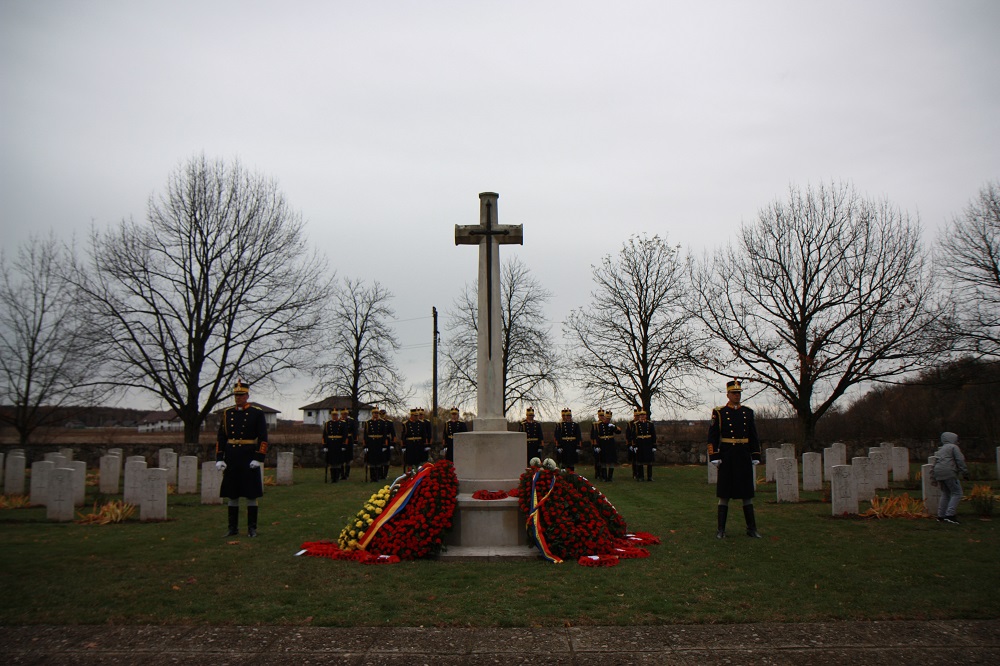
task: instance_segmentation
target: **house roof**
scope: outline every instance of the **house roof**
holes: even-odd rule
[[[346,396],[330,396],[318,402],[312,403],[299,408],[301,410],[343,409],[351,409],[351,398]],[[359,402],[358,407],[361,409],[371,410],[373,406],[367,403]]]
[[[159,423],[165,421],[171,421],[178,420],[175,410],[168,410],[166,411],[156,411],[150,412],[143,416],[139,421],[140,424],[151,423]]]

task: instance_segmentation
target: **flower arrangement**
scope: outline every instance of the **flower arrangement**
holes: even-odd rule
[[[982,516],[989,516],[993,514],[995,502],[995,498],[991,486],[984,484],[977,484],[973,487],[969,499],[975,511]]]
[[[885,497],[878,496],[872,497],[870,509],[860,514],[861,517],[870,518],[920,518],[926,515],[922,500],[911,498],[907,492],[901,495]]]
[[[452,462],[441,460],[434,463],[425,463],[420,468],[373,494],[358,513],[342,530],[336,545],[328,542],[309,542],[302,545],[302,554],[340,559],[350,559],[364,563],[391,563],[406,559],[416,559],[437,554],[442,547],[444,532],[451,528],[458,495],[458,481]]]
[[[520,507],[528,517],[527,525],[529,543],[538,546],[545,558],[555,562],[597,555],[612,555],[618,539],[625,538],[627,524],[607,499],[584,479],[572,472],[564,472],[536,466],[529,469],[521,476],[518,495]],[[617,560],[595,560],[588,558],[584,563],[596,562],[615,564]]]
[[[358,540],[372,524],[377,516],[381,514],[391,496],[390,486],[384,486],[372,495],[364,504],[355,517],[350,520],[340,533],[338,540],[338,546],[344,550],[353,550],[358,548]]]
[[[136,507],[123,501],[112,501],[102,505],[99,510],[95,502],[93,512],[86,514],[78,513],[79,518],[76,522],[83,524],[93,524],[104,525],[124,522],[134,515]]]

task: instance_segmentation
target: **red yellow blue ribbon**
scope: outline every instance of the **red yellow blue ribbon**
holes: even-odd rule
[[[424,478],[428,476],[433,465],[426,463],[420,469],[408,486],[399,490],[396,495],[392,498],[379,516],[368,528],[358,541],[358,549],[365,550],[378,531],[382,527],[403,510]]]
[[[549,488],[543,497],[539,500],[537,482],[540,471],[536,471],[532,479],[531,492],[531,502],[529,514],[526,522],[526,526],[529,532],[533,532],[536,542],[544,558],[554,563],[561,563],[564,561],[553,553],[546,542],[539,509],[550,496],[556,484],[556,474],[553,473]]]

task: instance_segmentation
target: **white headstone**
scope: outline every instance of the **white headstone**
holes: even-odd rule
[[[921,466],[921,485],[925,511],[931,516],[936,517],[938,514],[938,508],[940,497],[940,487],[933,485],[932,475],[933,464],[926,464]]]
[[[775,477],[777,502],[799,502],[798,472],[796,459],[783,457],[777,460],[776,464]]]
[[[889,487],[888,478],[888,461],[885,452],[882,448],[872,448],[869,452],[870,467],[873,486],[876,490],[881,489],[886,489]]]
[[[909,448],[896,446],[892,450],[892,479],[896,482],[908,481],[910,468],[909,457]]]
[[[108,448],[106,455],[116,455],[123,460],[125,460],[124,452],[122,448],[114,448]]]
[[[178,478],[178,454],[173,449],[167,448],[161,448],[158,452],[158,467],[167,470],[167,483],[173,485],[177,486]]]
[[[854,457],[852,460],[852,465],[854,475],[857,498],[859,502],[870,501],[875,495],[875,489],[871,478],[870,461],[869,457]]]
[[[802,478],[802,489],[807,492],[812,491],[821,491],[823,488],[823,464],[821,454],[813,452],[808,452],[803,454]]]
[[[145,456],[137,455],[129,456],[125,459],[126,464],[133,461],[140,461],[144,463],[147,463]]]
[[[713,465],[710,461],[707,465],[708,469],[708,484],[717,484],[718,478],[718,465]]]
[[[178,458],[177,473],[177,494],[193,494],[198,492],[198,460],[197,456],[182,456]]]
[[[222,476],[222,473],[217,470],[215,461],[207,461],[202,463],[201,468],[201,504],[216,505],[223,503],[220,493]]]
[[[794,443],[782,443],[780,446],[781,454],[778,458],[789,458],[796,459],[796,454],[795,447]]]
[[[44,460],[53,462],[56,468],[61,467],[68,467],[68,463],[72,460],[61,453],[57,452],[49,452],[44,455]]]
[[[277,455],[276,485],[293,485],[293,474],[294,452],[279,452]]]
[[[72,448],[64,447],[65,448],[60,448],[59,453],[64,456],[67,462],[70,462],[74,460],[74,452]]]
[[[858,514],[858,502],[853,465],[833,465],[831,472],[831,493],[832,515],[841,516],[846,514],[853,515]]]
[[[23,495],[25,489],[26,459],[23,454],[12,454],[7,456],[5,463],[5,468],[4,492],[9,495]]]
[[[142,470],[140,512],[140,520],[144,521],[153,520],[165,520],[167,516],[167,501],[168,471],[163,468],[151,468]]]
[[[45,460],[33,462],[31,467],[30,490],[30,504],[34,506],[46,506],[48,493],[49,477],[55,466],[52,461]]]
[[[137,506],[141,503],[142,495],[142,474],[147,466],[145,459],[129,459],[125,465],[124,477],[123,500],[126,504]]]
[[[74,497],[75,506],[84,506],[86,495],[86,480],[87,470],[85,461],[70,461],[66,466],[74,471],[73,481]]]
[[[117,455],[108,454],[100,457],[99,487],[101,494],[118,494],[120,486],[121,468],[121,464],[122,458]]]
[[[765,482],[773,482],[775,478],[776,463],[781,453],[781,448],[767,448],[765,451],[764,461],[765,465]]]
[[[75,504],[74,497],[73,478],[75,474],[74,470],[70,468],[54,468],[49,475],[48,501],[46,514],[48,519],[65,522],[73,520]]]

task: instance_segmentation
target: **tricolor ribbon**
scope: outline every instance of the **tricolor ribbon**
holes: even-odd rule
[[[526,523],[527,530],[534,534],[535,541],[543,555],[548,560],[555,563],[563,563],[562,559],[552,553],[544,537],[544,531],[541,523],[540,508],[552,493],[556,483],[556,473],[552,474],[550,486],[543,497],[539,500],[537,482],[540,471],[536,471],[532,477],[530,498],[531,502],[529,513]]]
[[[408,486],[399,490],[389,502],[377,519],[373,521],[366,531],[358,540],[358,548],[363,551],[382,527],[403,510],[424,478],[428,476],[433,465],[426,462],[421,468]]]

